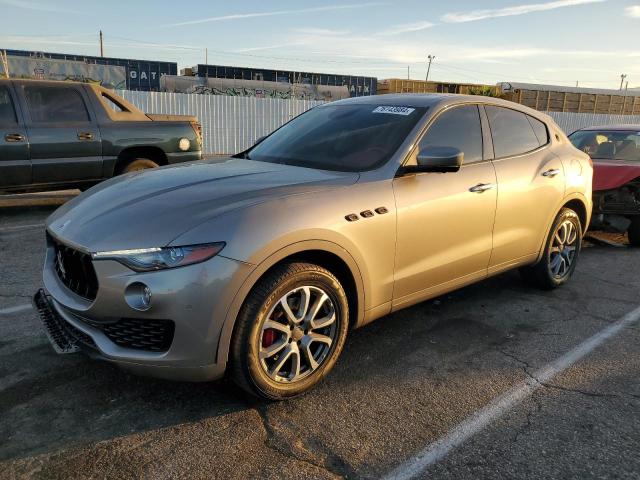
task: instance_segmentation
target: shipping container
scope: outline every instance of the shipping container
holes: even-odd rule
[[[173,62],[140,60],[109,57],[102,57],[81,55],[6,49],[7,56],[16,56],[38,58],[83,62],[89,64],[124,66],[126,74],[126,88],[130,90],[153,91],[158,91],[160,87],[160,77],[165,74],[172,75],[177,75],[177,63]]]
[[[500,87],[503,93],[503,98],[528,106],[537,110],[552,112],[565,112],[614,115],[640,115],[640,91],[632,89],[626,90],[599,89],[576,87],[568,87],[553,85],[534,84],[514,82],[501,82]]]
[[[446,93],[463,94],[482,95],[496,97],[501,95],[500,87],[496,86],[477,84],[430,81],[403,79],[386,79],[378,81],[377,90],[378,94],[405,93]]]
[[[346,86],[351,97],[375,95],[377,91],[377,78],[360,76],[320,73],[304,72],[243,67],[198,64],[191,69],[199,77],[277,82],[301,84],[335,86],[341,87]]]

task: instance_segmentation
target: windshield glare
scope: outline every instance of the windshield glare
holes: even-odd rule
[[[598,159],[605,159],[635,161],[640,161],[640,131],[595,131],[578,131],[572,134],[569,138],[575,147],[583,151],[593,158]]]
[[[382,165],[390,159],[425,112],[427,108],[403,107],[389,107],[367,104],[358,105],[325,105],[314,108],[291,121],[268,137],[252,149],[245,158],[253,160],[294,165],[327,170],[348,171],[363,171],[372,169]]]

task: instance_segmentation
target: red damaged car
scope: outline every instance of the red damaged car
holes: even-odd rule
[[[616,125],[614,126],[590,127],[573,132],[569,137],[574,146],[590,155],[594,163],[593,190],[593,214],[590,228],[602,229],[610,231],[627,232],[630,245],[640,246],[640,125]]]

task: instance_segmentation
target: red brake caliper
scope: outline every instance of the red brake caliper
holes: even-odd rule
[[[267,348],[273,344],[276,340],[277,332],[273,329],[268,329],[263,332],[262,342],[262,346],[263,348]]]

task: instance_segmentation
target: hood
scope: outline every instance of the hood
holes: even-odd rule
[[[593,191],[601,191],[619,188],[633,180],[640,177],[640,165],[636,162],[633,164],[622,161],[593,160],[594,173],[593,180]]]
[[[204,222],[235,209],[244,208],[276,198],[345,186],[355,183],[360,176],[356,173],[335,172],[231,158],[181,164],[123,175],[102,183],[62,206],[47,219],[47,229],[62,241],[92,252],[100,251],[165,246],[178,236]]]

